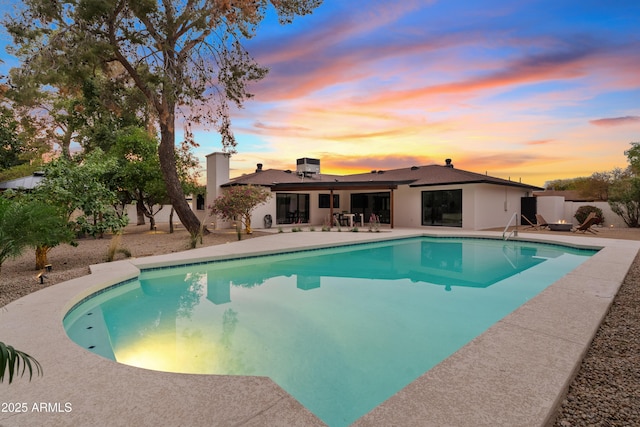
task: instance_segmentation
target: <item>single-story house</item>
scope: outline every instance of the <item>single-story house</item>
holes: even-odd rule
[[[254,229],[272,225],[298,224],[313,226],[321,226],[329,223],[334,214],[352,214],[366,224],[374,214],[381,223],[391,227],[418,227],[443,226],[474,230],[507,226],[515,213],[520,214],[522,198],[531,198],[534,191],[541,191],[540,187],[454,168],[449,158],[444,165],[427,165],[385,170],[374,170],[368,173],[345,175],[322,174],[319,159],[305,158],[297,159],[295,170],[264,169],[262,164],[258,164],[256,172],[229,179],[229,153],[213,153],[207,156],[207,206],[227,187],[237,185],[254,185],[266,187],[274,195],[267,203],[256,208],[251,216]]]

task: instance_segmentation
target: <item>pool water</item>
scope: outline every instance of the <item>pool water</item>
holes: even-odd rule
[[[595,251],[548,245],[486,239],[416,238],[209,263],[141,272],[139,279],[114,287],[79,304],[63,320],[68,334],[76,343],[100,355],[128,365],[171,372],[268,376],[331,427],[347,426],[417,378],[591,256]]]

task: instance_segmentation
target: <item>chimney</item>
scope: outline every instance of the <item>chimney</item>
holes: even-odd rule
[[[257,172],[261,172],[263,171],[262,167],[263,169],[263,165],[262,163],[258,163],[257,165],[257,169],[255,170],[256,174]]]
[[[445,159],[445,163],[446,163],[445,167],[452,168],[454,167],[452,163],[451,164],[452,160],[449,158],[447,159]]]

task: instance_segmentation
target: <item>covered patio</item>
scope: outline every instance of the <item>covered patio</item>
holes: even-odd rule
[[[341,182],[337,180],[333,182],[320,182],[277,183],[271,187],[271,191],[277,194],[279,193],[313,191],[321,192],[328,191],[329,193],[328,198],[329,218],[339,218],[340,215],[347,215],[350,220],[349,226],[353,227],[359,223],[362,225],[367,222],[372,213],[380,218],[380,223],[389,224],[390,228],[394,228],[394,192],[398,187],[398,183],[389,181],[385,182]],[[335,206],[336,202],[336,191],[347,192],[351,198],[350,211],[341,211],[339,207]],[[382,209],[374,210],[367,199],[368,195],[380,195],[377,197],[385,198],[385,193],[387,201],[383,204],[389,209]],[[380,215],[380,211],[388,212],[387,215]],[[356,201],[361,201],[361,203],[353,203],[355,197]],[[356,221],[356,217],[360,217],[360,221]]]

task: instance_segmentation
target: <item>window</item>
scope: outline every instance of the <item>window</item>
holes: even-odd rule
[[[276,193],[276,224],[286,224],[309,223],[309,194],[283,193]]]
[[[462,189],[456,190],[426,191],[422,192],[422,225],[429,226],[441,226],[462,227]]]
[[[330,194],[319,194],[319,208],[330,208]],[[333,208],[339,208],[339,195],[335,194],[333,196]]]

